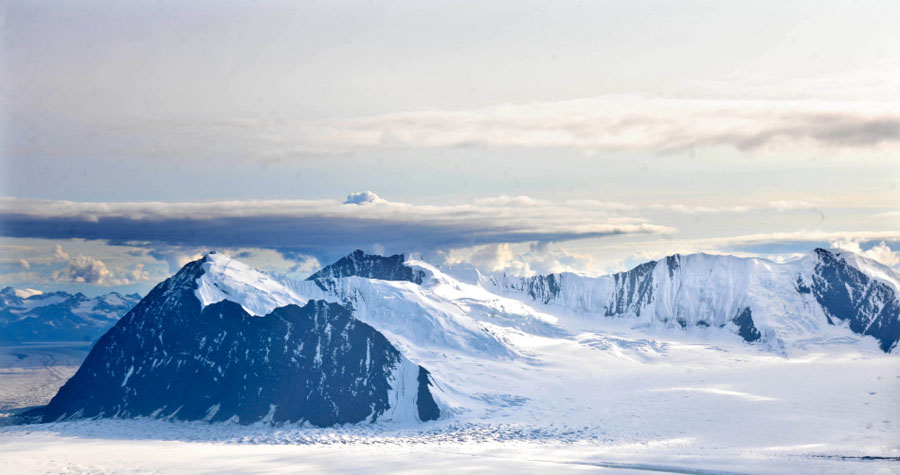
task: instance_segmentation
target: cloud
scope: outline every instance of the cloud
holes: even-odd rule
[[[70,257],[69,256],[62,248],[61,245],[56,244],[53,256],[53,260],[54,259],[58,261],[68,261]]]
[[[112,280],[112,273],[101,260],[85,256],[77,256],[69,261],[64,269],[56,271],[52,274],[52,281],[59,282],[82,283],[97,285],[103,285]]]
[[[900,244],[900,231],[858,231],[854,232],[840,231],[797,231],[789,232],[759,233],[709,238],[664,240],[650,240],[634,244],[629,248],[617,246],[604,254],[610,258],[605,270],[612,271],[623,270],[649,260],[653,260],[677,253],[686,254],[701,252],[715,254],[724,254],[747,257],[763,257],[779,261],[797,257],[808,253],[815,247],[836,247],[860,254],[886,264],[893,261],[888,243],[895,247]],[[627,253],[632,254],[623,261],[617,257]],[[868,245],[875,245],[866,251],[861,250]]]
[[[67,259],[65,267],[51,273],[50,280],[57,283],[67,283],[84,284],[100,286],[114,286],[127,285],[149,279],[150,275],[144,269],[144,265],[140,263],[136,264],[132,269],[114,273],[102,260],[92,257],[80,255]],[[56,250],[58,254],[68,255],[57,245]]]
[[[841,249],[856,253],[881,263],[889,267],[897,267],[900,262],[900,253],[894,251],[883,241],[875,245],[864,251],[861,246],[861,240],[843,239],[832,241],[831,246],[835,248]]]
[[[335,125],[327,136],[344,143],[358,145],[401,144],[414,147],[539,147],[580,149],[589,151],[638,149],[664,152],[714,146],[729,146],[746,151],[756,151],[770,146],[792,148],[871,148],[887,145],[895,147],[900,143],[900,114],[889,107],[864,103],[831,103],[826,105],[809,101],[765,101],[668,99],[631,96],[603,96],[578,100],[504,105],[464,111],[411,111],[366,118]]]
[[[816,247],[847,247],[836,243],[845,242],[855,243],[862,249],[872,248],[860,254],[885,263],[893,260],[875,253],[900,246],[900,231],[797,231],[788,232],[758,233],[708,238],[666,239],[652,239],[637,241],[599,243],[596,247],[589,248],[595,262],[584,270],[593,274],[625,271],[647,261],[660,259],[673,254],[684,254],[701,253],[731,255],[741,257],[760,257],[781,262],[809,254]],[[857,248],[848,248],[854,252],[860,252]],[[894,266],[895,271],[900,272],[900,266]],[[575,248],[576,242],[569,245]]]
[[[776,201],[769,202],[769,207],[779,211],[807,210],[815,208],[815,206],[808,202],[797,200],[782,200]]]
[[[522,195],[515,196],[501,195],[499,196],[475,199],[474,202],[477,205],[495,207],[511,206],[524,207],[532,207],[547,206],[551,204],[549,202]]]
[[[464,265],[468,265],[476,268],[483,272],[503,272],[514,275],[527,276],[538,274],[545,275],[550,273],[571,272],[597,274],[593,255],[574,253],[563,248],[546,243],[536,242],[527,246],[505,243],[488,245],[474,248],[454,249],[444,255],[443,264],[453,267]]]
[[[26,282],[33,283],[38,283],[45,282],[45,279],[40,276],[35,272],[31,271],[21,271],[23,272],[5,273],[0,274],[0,285],[5,286],[19,286]]]
[[[363,191],[365,192],[350,193],[347,198],[344,202],[344,204],[355,204],[359,205],[379,203],[386,203],[386,200],[382,199],[376,194],[370,191]]]
[[[129,271],[125,272],[125,279],[123,279],[123,285],[130,283],[148,280],[150,278],[150,274],[144,270],[144,264],[138,263]]]
[[[223,253],[240,260],[256,268],[285,279],[301,279],[307,277],[323,266],[315,257],[295,252],[285,251],[277,251],[272,249],[252,248],[241,248],[239,249],[223,249]]]
[[[877,241],[900,242],[900,231],[860,231],[854,232],[812,231],[761,233],[724,237],[700,239],[689,241],[692,245],[700,249],[742,249],[782,244],[789,245],[800,244],[806,246],[822,244],[829,245],[838,242],[857,242],[864,243]]]
[[[294,279],[304,278],[320,268],[321,264],[315,257],[307,255],[288,249],[277,250],[254,247],[219,247],[216,251],[239,260],[258,269],[283,278]],[[165,262],[168,267],[168,273],[173,274],[186,264],[202,257],[204,253],[214,249],[207,247],[193,247],[147,244],[154,246],[147,251],[147,255],[157,260]]]
[[[533,206],[521,207],[521,197],[505,204],[503,199],[489,204],[417,205],[382,200],[375,206],[348,206],[336,200],[263,200],[164,203],[157,202],[88,203],[10,198],[0,198],[0,235],[18,237],[102,239],[114,243],[146,243],[195,249],[255,247],[277,249],[302,249],[320,251],[366,248],[377,242],[391,252],[400,252],[490,244],[542,241],[551,242],[634,234],[666,234],[674,232],[672,228],[649,223],[643,219],[611,215],[605,210],[578,209],[564,205],[533,201]]]
[[[720,205],[715,206],[678,203],[654,203],[642,205],[638,205],[614,202],[591,200],[570,200],[565,203],[571,206],[588,209],[615,211],[661,210],[675,213],[692,215],[701,214],[735,214],[772,211],[784,212],[812,210],[816,208],[812,203],[796,200],[789,200],[773,201],[762,204]]]
[[[150,249],[146,254],[160,261],[166,262],[170,273],[174,273],[186,264],[200,258],[205,250],[197,248],[186,249],[180,246],[157,246]]]
[[[66,128],[51,128],[40,119],[15,125],[23,129],[11,134],[10,154],[17,156],[69,156],[74,149],[81,155],[97,157],[161,158],[176,157],[191,160],[252,157],[265,163],[299,157],[344,155],[365,148],[399,149],[470,148],[548,148],[591,152],[633,150],[662,153],[713,147],[728,147],[752,153],[782,150],[830,154],[861,151],[896,151],[900,145],[900,106],[889,102],[785,100],[763,99],[754,100],[605,95],[571,100],[500,104],[479,108],[451,110],[413,110],[341,119],[301,119],[236,116],[228,118],[183,118],[117,117],[114,123],[103,122],[108,118],[68,123]],[[53,139],[33,140],[35,136]]]
[[[696,205],[674,204],[652,204],[647,208],[658,209],[683,214],[708,214],[731,213],[744,213],[758,209],[753,207],[737,205],[735,206],[706,206]]]
[[[469,256],[468,261],[477,268],[484,269],[491,272],[505,270],[513,270],[510,269],[514,256],[508,243],[487,245],[477,249]],[[516,266],[517,270],[521,266]]]
[[[567,200],[566,204],[575,208],[588,209],[612,211],[621,211],[637,209],[637,206],[618,202],[603,201],[595,200]]]

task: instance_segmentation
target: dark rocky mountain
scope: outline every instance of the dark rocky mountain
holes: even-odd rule
[[[8,287],[0,290],[0,341],[30,342],[65,341],[93,341],[109,329],[141,299],[137,294],[124,295],[114,292],[92,298],[80,293],[72,294],[61,292],[31,294]]]
[[[850,264],[841,254],[819,248],[814,251],[817,257],[811,285],[805,285],[802,280],[798,282],[797,291],[803,293],[811,293],[824,310],[830,324],[835,324],[835,320],[846,322],[854,332],[875,337],[883,351],[889,352],[896,348],[900,339],[900,302],[894,288],[885,283],[872,278]]]
[[[318,426],[369,421],[426,421],[438,418],[441,412],[431,393],[432,381],[428,371],[405,358],[380,332],[353,317],[349,309],[339,304],[314,301],[277,307],[263,317],[249,314],[242,305],[226,299],[204,306],[196,294],[199,279],[209,268],[206,258],[187,264],[176,275],[158,285],[98,341],[76,374],[63,386],[47,406],[29,415],[43,421],[76,418],[109,417],[148,417],[187,420],[284,423],[305,422]],[[203,282],[214,287],[220,285],[214,278]]]
[[[333,290],[334,279],[355,276],[372,279],[399,281],[406,281],[421,284],[425,273],[404,265],[405,255],[394,255],[387,257],[376,255],[370,255],[361,250],[357,250],[316,272],[307,279],[314,282],[323,290]]]

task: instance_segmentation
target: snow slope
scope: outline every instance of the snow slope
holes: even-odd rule
[[[196,281],[197,288],[195,294],[203,307],[226,300],[239,304],[251,315],[262,316],[279,307],[290,304],[305,304],[307,299],[301,298],[275,279],[241,262],[214,251],[204,256],[202,271]]]

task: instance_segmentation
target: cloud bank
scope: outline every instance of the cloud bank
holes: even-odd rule
[[[570,148],[592,151],[638,149],[664,152],[711,146],[728,146],[745,151],[756,151],[766,147],[845,149],[896,147],[900,142],[900,116],[895,109],[875,104],[833,102],[826,104],[808,101],[663,99],[659,98],[611,96],[564,101],[504,105],[465,111],[415,111],[390,114],[338,123],[323,129],[323,135],[335,143],[360,145],[399,144],[416,147],[469,147],[473,146]]]
[[[266,118],[250,116],[180,117],[117,117],[114,123],[105,118],[75,117],[64,127],[25,117],[10,126],[9,154],[25,157],[34,156],[149,157],[197,160],[252,157],[265,162],[296,158],[347,154],[359,149],[512,148],[542,148],[576,150],[588,153],[629,150],[664,153],[713,147],[730,147],[749,154],[774,150],[823,153],[896,151],[900,146],[900,110],[895,103],[887,103],[760,99],[756,100],[669,98],[642,96],[602,96],[571,100],[502,104],[479,108],[452,110],[414,110],[337,119]]]
[[[387,201],[370,192],[351,195],[346,204],[335,200],[269,200],[166,203],[158,202],[93,203],[6,198],[0,198],[0,236],[64,239],[76,238],[105,240],[115,243],[145,242],[175,246],[203,246],[221,248],[255,247],[326,252],[333,249],[369,248],[374,242],[390,250],[421,251],[498,243],[549,242],[632,234],[670,234],[675,229],[650,223],[642,219],[612,215],[606,211],[518,199],[457,205],[417,205]]]

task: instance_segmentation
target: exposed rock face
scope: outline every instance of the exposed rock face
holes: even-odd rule
[[[807,286],[802,283],[797,284],[798,291],[805,293],[812,293],[827,315],[829,323],[834,324],[834,320],[846,321],[854,332],[875,337],[884,351],[889,352],[896,348],[900,339],[900,304],[894,289],[887,284],[871,278],[850,264],[838,254],[822,249],[816,249],[817,262],[811,279],[813,285]]]
[[[640,316],[642,308],[648,305],[653,299],[653,272],[656,267],[657,261],[651,261],[640,265],[626,272],[613,274],[615,288],[610,304],[606,310],[605,316],[614,316],[632,313],[636,316]]]
[[[355,276],[364,278],[395,281],[406,281],[421,284],[425,274],[404,265],[405,256],[401,254],[387,257],[376,255],[369,255],[361,250],[357,250],[352,253],[327,266],[310,276],[307,280],[314,281],[323,290],[333,290],[334,280],[341,278]]]
[[[738,328],[738,334],[746,341],[751,343],[760,339],[761,335],[757,328],[756,328],[752,319],[752,313],[749,307],[746,308],[736,317],[732,321]]]
[[[502,281],[508,288],[528,295],[534,300],[545,304],[549,303],[558,297],[561,289],[559,276],[556,274],[548,274],[516,279],[509,279],[507,275]]]
[[[441,412],[430,391],[432,382],[427,371],[404,357],[380,332],[354,318],[346,306],[318,301],[280,306],[263,316],[250,315],[242,305],[226,299],[204,306],[197,297],[198,279],[203,275],[205,258],[188,264],[173,277],[156,286],[140,303],[100,339],[78,371],[40,413],[42,421],[88,417],[152,417],[188,420],[252,422],[307,422],[317,426],[380,420],[412,421],[437,419]]]

